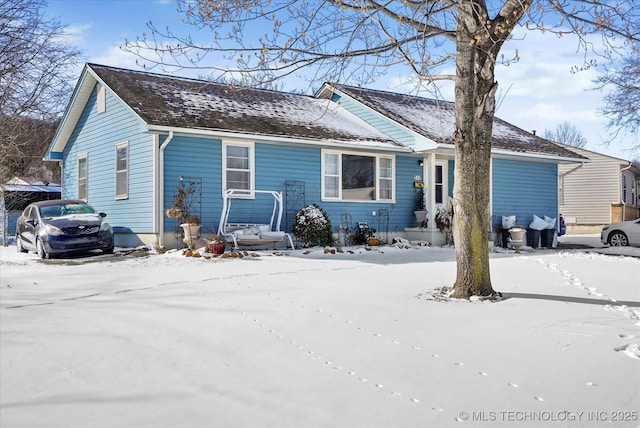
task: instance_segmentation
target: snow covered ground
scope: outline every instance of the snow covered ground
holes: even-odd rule
[[[177,252],[137,257],[133,254],[39,261],[34,254],[18,254],[12,246],[0,249],[0,427],[281,427],[614,426],[637,427],[640,423],[640,248],[613,249],[527,250],[520,254],[496,248],[491,255],[493,287],[504,294],[502,301],[450,301],[436,291],[452,284],[456,273],[453,249],[433,247],[346,249],[344,253],[326,254],[320,249],[281,252],[259,251],[242,258],[212,259],[185,258]]]

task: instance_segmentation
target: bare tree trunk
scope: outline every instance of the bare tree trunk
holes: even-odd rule
[[[454,209],[453,231],[457,264],[457,274],[452,297],[467,298],[472,295],[487,296],[494,293],[490,277],[488,235],[490,228],[490,166],[492,129],[497,85],[494,81],[494,59],[490,49],[478,42],[476,35],[482,30],[482,24],[473,17],[470,5],[463,18],[458,21],[457,41],[455,107],[456,105],[454,140],[455,144]]]

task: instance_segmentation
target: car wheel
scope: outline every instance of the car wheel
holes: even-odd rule
[[[609,241],[610,245],[615,246],[627,246],[628,244],[628,240],[627,235],[620,231],[616,231],[610,234]]]
[[[20,253],[27,253],[27,250],[23,248],[22,241],[20,235],[16,235],[16,243],[17,251]]]
[[[37,238],[36,243],[36,249],[38,256],[42,259],[46,259],[50,258],[50,256],[45,249],[43,244],[40,238]]]

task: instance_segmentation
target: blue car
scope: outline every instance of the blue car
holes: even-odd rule
[[[114,249],[114,240],[112,227],[105,221],[106,214],[98,212],[84,201],[78,200],[51,200],[32,203],[26,207],[17,221],[16,230],[16,243],[18,252],[36,251],[39,257],[44,259],[65,254],[81,252],[92,250],[101,250],[105,253],[112,253]]]

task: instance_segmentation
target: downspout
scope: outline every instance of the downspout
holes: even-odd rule
[[[620,188],[620,199],[622,207],[622,221],[625,221],[626,217],[626,203],[624,199],[623,198],[622,192],[622,188]],[[626,171],[624,170],[628,170],[633,166],[632,162],[629,162],[628,166],[621,169],[620,172],[620,177],[622,177],[622,172]]]
[[[160,247],[164,246],[164,218],[162,206],[164,197],[164,151],[173,138],[174,134],[173,130],[170,130],[168,136],[160,147],[159,152],[158,179],[159,186],[157,194],[158,194],[158,200],[156,208],[156,212],[159,217],[158,226],[159,224],[159,243]]]
[[[563,182],[564,177],[578,170],[584,166],[585,162],[581,162],[580,164],[564,173],[559,175],[560,183],[562,183],[562,195],[558,194],[558,198],[560,199],[560,196],[562,196],[562,200],[564,200],[564,191],[565,193],[564,184],[564,180]],[[558,220],[556,226],[558,232],[560,229],[560,219],[561,213],[559,212],[558,211],[557,216]],[[561,202],[559,199],[558,203],[558,208],[559,210],[561,204]]]

